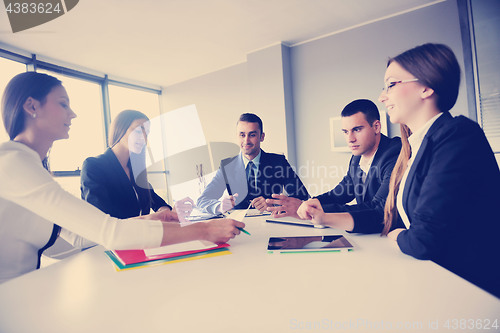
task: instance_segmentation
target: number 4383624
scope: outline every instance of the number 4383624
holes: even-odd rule
[[[488,319],[452,319],[445,321],[443,327],[447,329],[456,330],[497,330],[500,326],[497,319],[492,320]]]
[[[51,3],[20,3],[17,2],[13,3],[9,3],[6,8],[6,12],[9,14],[13,13],[16,14],[51,14],[55,13],[59,14],[62,10],[60,7],[60,2],[54,5]]]

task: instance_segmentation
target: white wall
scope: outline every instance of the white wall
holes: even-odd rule
[[[286,77],[289,76],[290,68],[283,64],[288,64],[289,53],[287,47],[281,44],[277,44],[267,48],[247,54],[247,62],[248,80],[250,88],[250,105],[251,111],[261,117],[263,121],[266,137],[263,146],[264,150],[276,153],[284,154],[290,158],[295,162],[295,147],[289,148],[288,142],[294,130],[294,126],[290,126],[290,120],[293,120],[293,105],[285,103],[292,98],[288,98],[292,93],[291,87],[286,86]]]
[[[236,122],[240,114],[246,112],[250,112],[249,101],[249,89],[247,77],[247,71],[246,62],[178,84],[164,88],[163,93],[163,111],[167,112],[187,105],[194,104],[196,105],[205,136],[207,142],[224,141],[235,142],[236,138]]]
[[[195,104],[197,108],[207,142],[221,141],[226,142],[236,142],[236,123],[240,114],[247,112],[251,112],[260,116],[263,121],[265,136],[262,148],[267,151],[288,155],[287,135],[291,135],[294,129],[293,123],[287,122],[287,112],[293,120],[293,110],[290,97],[291,87],[285,85],[286,80],[285,75],[290,77],[289,68],[284,68],[284,62],[283,57],[288,57],[288,49],[281,44],[277,44],[248,54],[246,62],[181,83],[164,88],[163,101],[164,113],[186,105]]]

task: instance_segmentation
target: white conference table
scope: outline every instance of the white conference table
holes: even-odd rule
[[[114,268],[101,247],[90,249],[43,269],[28,274],[0,285],[0,332],[145,332],[329,332],[493,332],[499,329],[478,329],[480,324],[500,322],[500,300],[430,261],[419,261],[401,253],[394,242],[376,235],[347,235],[357,248],[351,253],[268,254],[266,250],[269,236],[278,236],[340,234],[339,230],[321,229],[266,223],[263,217],[245,218],[246,228],[252,235],[242,234],[230,242],[232,254],[210,258],[118,272]]]

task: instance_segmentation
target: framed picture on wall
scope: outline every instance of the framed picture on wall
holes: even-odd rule
[[[342,125],[340,116],[336,117],[330,117],[330,133],[331,151],[340,152],[351,152],[345,139],[345,135],[342,131]],[[380,111],[381,131],[384,135],[388,135],[387,120],[387,115],[385,111]]]

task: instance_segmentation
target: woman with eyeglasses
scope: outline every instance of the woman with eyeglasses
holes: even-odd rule
[[[157,195],[148,181],[145,162],[147,147],[147,137],[149,133],[150,123],[148,117],[139,111],[131,110],[124,110],[118,114],[111,124],[108,142],[109,147],[104,154],[86,159],[83,164],[81,175],[81,197],[85,200],[111,216],[124,219],[149,214],[152,208],[155,212],[165,210],[165,214],[173,221],[178,221],[178,216],[172,209],[161,197]]]
[[[453,117],[449,112],[457,100],[460,81],[460,69],[456,57],[449,47],[441,44],[425,44],[408,50],[389,60],[385,75],[385,87],[378,100],[386,105],[391,122],[401,124],[402,148],[391,177],[389,192],[385,208],[385,226],[383,234],[396,241],[401,251],[418,259],[430,259],[500,298],[500,271],[497,264],[500,260],[500,248],[498,240],[500,233],[500,213],[498,209],[500,204],[500,171],[491,148],[482,130],[478,124],[463,116]],[[406,228],[391,228],[402,222]]]
[[[10,140],[0,145],[0,283],[39,268],[41,255],[45,249],[51,246],[59,236],[74,244],[85,246],[89,241],[101,244],[110,249],[130,249],[158,247],[164,245],[200,239],[218,243],[227,241],[240,233],[238,227],[244,228],[243,223],[232,220],[215,221],[195,224],[181,228],[178,223],[162,222],[168,219],[167,210],[133,219],[120,220],[104,213],[95,207],[63,190],[48,172],[47,154],[54,141],[68,138],[71,124],[76,115],[70,107],[70,101],[66,91],[59,80],[51,76],[34,72],[25,72],[14,77],[6,86],[2,101],[2,117]]]

